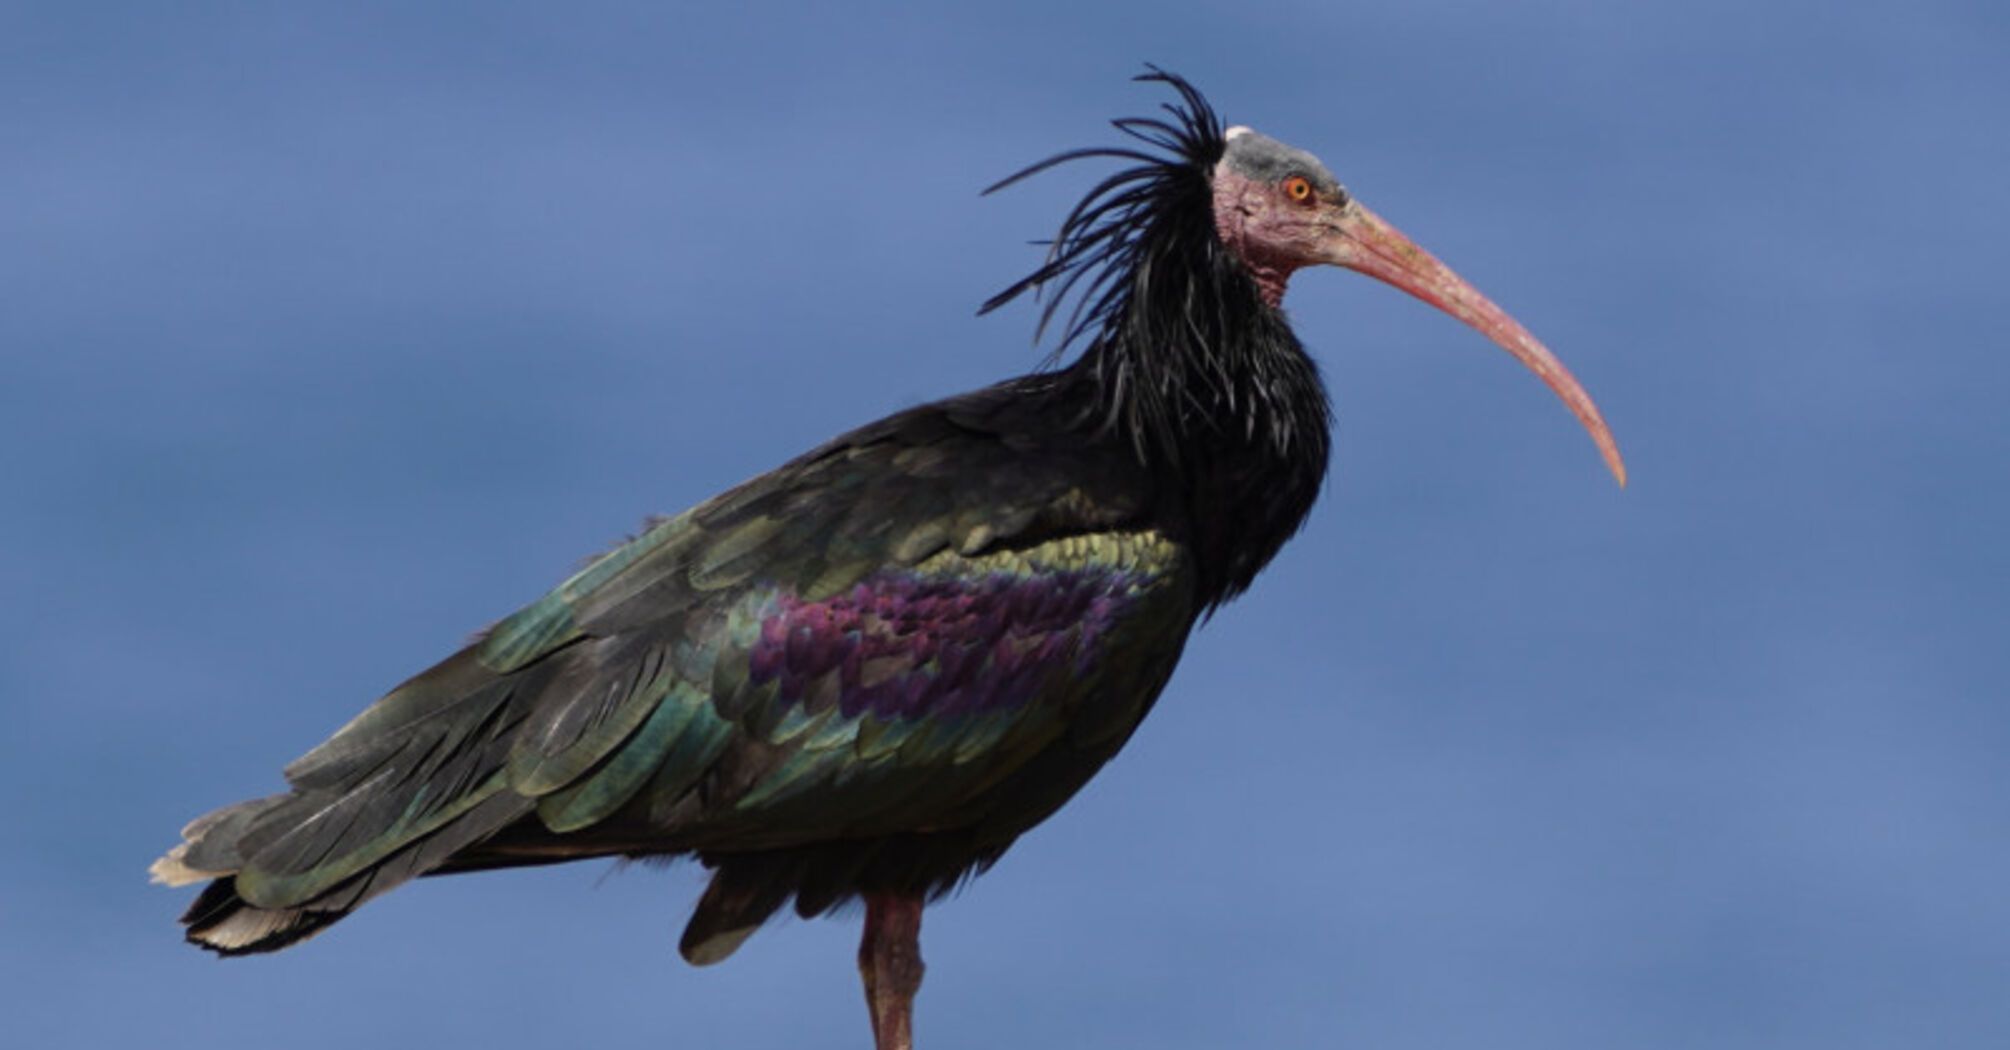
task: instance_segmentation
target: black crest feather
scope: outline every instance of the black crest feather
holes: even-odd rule
[[[1323,466],[1327,412],[1316,374],[1279,311],[1264,301],[1254,279],[1216,234],[1211,175],[1228,147],[1222,120],[1197,89],[1175,74],[1150,66],[1137,80],[1169,85],[1179,98],[1162,106],[1163,116],[1117,119],[1112,126],[1140,144],[1070,150],[1035,164],[988,188],[989,193],[1072,160],[1113,159],[1134,162],[1097,183],[1065,217],[1040,267],[987,301],[979,312],[984,314],[1030,292],[1043,301],[1036,339],[1066,310],[1066,323],[1048,361],[1054,364],[1071,345],[1087,340],[1078,368],[1097,386],[1104,426],[1126,428],[1141,457],[1166,463],[1190,458],[1193,447],[1229,440],[1267,442],[1279,454],[1311,441]],[[1280,397],[1286,390],[1304,390],[1305,397]]]
[[[1161,105],[1170,121],[1156,117],[1119,118],[1110,123],[1125,135],[1163,152],[1151,153],[1130,146],[1090,147],[1066,151],[1033,164],[986,188],[988,195],[1065,163],[1086,159],[1112,159],[1136,162],[1099,182],[1065,217],[1041,267],[983,303],[981,316],[1031,291],[1045,301],[1036,338],[1044,334],[1079,283],[1088,277],[1055,351],[1056,355],[1091,331],[1107,331],[1122,324],[1137,296],[1126,278],[1144,274],[1154,254],[1192,237],[1150,236],[1173,219],[1201,224],[1200,234],[1213,241],[1210,171],[1226,150],[1222,121],[1199,91],[1180,76],[1152,67],[1135,81],[1168,83],[1179,94],[1181,103]]]

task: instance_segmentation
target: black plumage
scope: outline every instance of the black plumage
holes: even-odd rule
[[[784,905],[810,917],[862,896],[869,909],[861,962],[881,1046],[906,1046],[907,1002],[919,980],[919,908],[986,866],[1075,793],[1125,742],[1159,695],[1196,620],[1242,591],[1305,519],[1327,470],[1329,406],[1319,374],[1278,307],[1292,268],[1323,261],[1364,269],[1461,315],[1542,371],[1554,359],[1479,308],[1493,308],[1418,250],[1401,273],[1346,253],[1401,239],[1349,198],[1311,156],[1243,129],[1228,129],[1187,82],[1156,70],[1143,77],[1177,92],[1164,117],[1116,121],[1134,145],[1066,152],[1007,179],[1000,187],[1069,160],[1114,159],[1130,165],[1101,181],[1065,219],[1042,266],[983,305],[987,312],[1030,292],[1045,297],[1042,325],[1065,318],[1054,367],[873,422],[644,532],[387,696],[286,770],[289,791],[200,818],[154,871],[164,882],[207,882],[183,919],[190,941],[226,955],[273,951],[310,936],[411,877],[605,857],[695,857],[715,872],[681,942],[692,962],[720,960]]]

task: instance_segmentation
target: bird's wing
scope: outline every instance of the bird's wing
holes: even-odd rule
[[[982,415],[931,406],[845,440],[649,531],[500,626],[482,643],[483,660],[503,670],[570,644],[605,688],[553,693],[519,729],[507,773],[514,791],[537,797],[540,820],[551,832],[581,832],[637,800],[644,829],[679,828],[686,844],[743,848],[903,830],[958,818],[960,807],[1065,731],[1094,743],[1134,722],[1142,688],[1104,688],[1113,653],[1175,652],[1192,615],[1181,547],[1143,525],[1134,494],[1089,482],[1098,465],[1078,449],[1041,454],[984,429]]]
[[[343,911],[530,816],[586,852],[649,848],[650,842],[611,842],[593,830],[622,812],[669,836],[656,848],[746,848],[967,818],[971,799],[1031,753],[1065,733],[1093,737],[1128,731],[1191,623],[1192,601],[1183,548],[1141,524],[1144,495],[1108,481],[1117,468],[1082,450],[1036,448],[993,424],[1004,398],[927,405],[860,431],[655,527],[600,559],[454,656],[402,685],[287,770],[292,793],[214,813],[190,827],[190,842],[156,869],[172,880],[236,874],[235,892],[256,908]],[[1122,669],[1103,659],[1133,636],[1172,642],[1146,693],[1105,687]]]

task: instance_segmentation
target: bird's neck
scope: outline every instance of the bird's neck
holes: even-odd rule
[[[1324,479],[1330,444],[1330,406],[1319,372],[1276,309],[1265,305],[1240,316],[1241,324],[1168,345],[1151,345],[1106,334],[1071,369],[1094,407],[1094,424],[1109,436],[1129,441],[1134,454],[1156,479],[1170,516],[1177,520],[1196,556],[1204,602],[1211,607],[1239,594],[1304,522]]]

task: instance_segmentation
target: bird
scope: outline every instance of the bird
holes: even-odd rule
[[[1029,298],[1055,349],[1030,373],[873,421],[641,532],[385,695],[285,769],[286,791],[202,815],[150,870],[158,883],[203,886],[181,919],[187,941],[226,957],[276,951],[317,935],[370,900],[414,878],[593,859],[693,858],[711,873],[678,944],[691,964],[719,963],[786,905],[807,919],[864,904],[858,964],[877,1050],[910,1050],[923,908],[992,866],[1020,837],[1058,810],[1123,747],[1161,695],[1194,628],[1246,588],[1306,519],[1327,475],[1332,409],[1320,371],[1281,311],[1289,277],[1315,264],[1353,269],[1422,299],[1482,333],[1536,373],[1577,416],[1622,487],[1626,469],[1600,410],[1554,355],[1501,309],[1355,199],[1314,155],[1222,118],[1187,79],[1150,65],[1137,79],[1169,93],[1151,115],[1111,121],[1120,141],[1049,156],[985,192],[1082,160],[1118,164],[1068,212],[1034,270],[981,305],[980,314]]]

